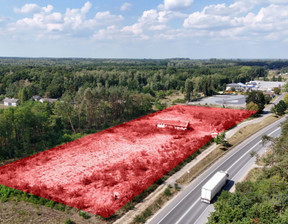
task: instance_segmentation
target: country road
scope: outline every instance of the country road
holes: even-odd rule
[[[254,151],[260,154],[264,153],[268,146],[263,147],[261,139],[264,134],[274,137],[280,136],[281,132],[280,124],[286,119],[281,117],[281,119],[261,130],[241,143],[221,158],[200,175],[184,190],[180,193],[148,221],[149,224],[194,224],[192,223],[198,224],[205,223],[210,211],[213,211],[213,204],[209,205],[201,202],[200,199],[201,188],[214,174],[216,172],[220,170],[225,170],[229,172],[230,180],[224,189],[228,190],[232,188],[235,182],[239,181],[246,172],[246,171],[250,169],[256,159],[250,156],[250,152]]]

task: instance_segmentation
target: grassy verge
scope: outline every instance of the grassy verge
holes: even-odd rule
[[[145,209],[143,213],[135,217],[131,224],[145,223],[151,215],[157,212],[162,206],[163,205],[177,193],[180,189],[177,184],[173,187],[169,185],[159,196],[149,207]]]

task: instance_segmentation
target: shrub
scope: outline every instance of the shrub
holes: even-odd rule
[[[83,217],[85,219],[90,219],[88,218],[92,217],[85,212],[81,211],[79,212],[79,216]]]
[[[66,219],[65,224],[74,224],[76,223],[71,220],[72,219],[67,218],[69,219]]]
[[[171,196],[172,194],[169,187],[165,189],[164,194],[167,196]]]

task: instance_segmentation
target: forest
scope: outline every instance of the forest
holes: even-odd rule
[[[65,59],[49,58],[0,58],[0,101],[7,97],[19,98],[21,105],[15,108],[0,109],[0,160],[24,157],[81,137],[119,124],[150,113],[156,110],[164,109],[166,105],[161,104],[159,100],[169,94],[176,92],[184,93],[186,101],[201,96],[209,96],[225,89],[227,83],[236,82],[244,82],[261,77],[266,78],[270,67],[288,67],[288,61],[268,61],[218,60],[214,59],[206,60],[192,60],[184,58],[164,59],[159,60],[149,59],[85,59],[69,58]],[[35,102],[31,99],[34,95],[59,99],[55,104]]]

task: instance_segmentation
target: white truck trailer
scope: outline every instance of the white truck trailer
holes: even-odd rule
[[[217,171],[213,176],[202,188],[201,193],[201,201],[209,204],[213,198],[223,187],[226,183],[228,179],[229,175],[227,172],[223,171]]]

